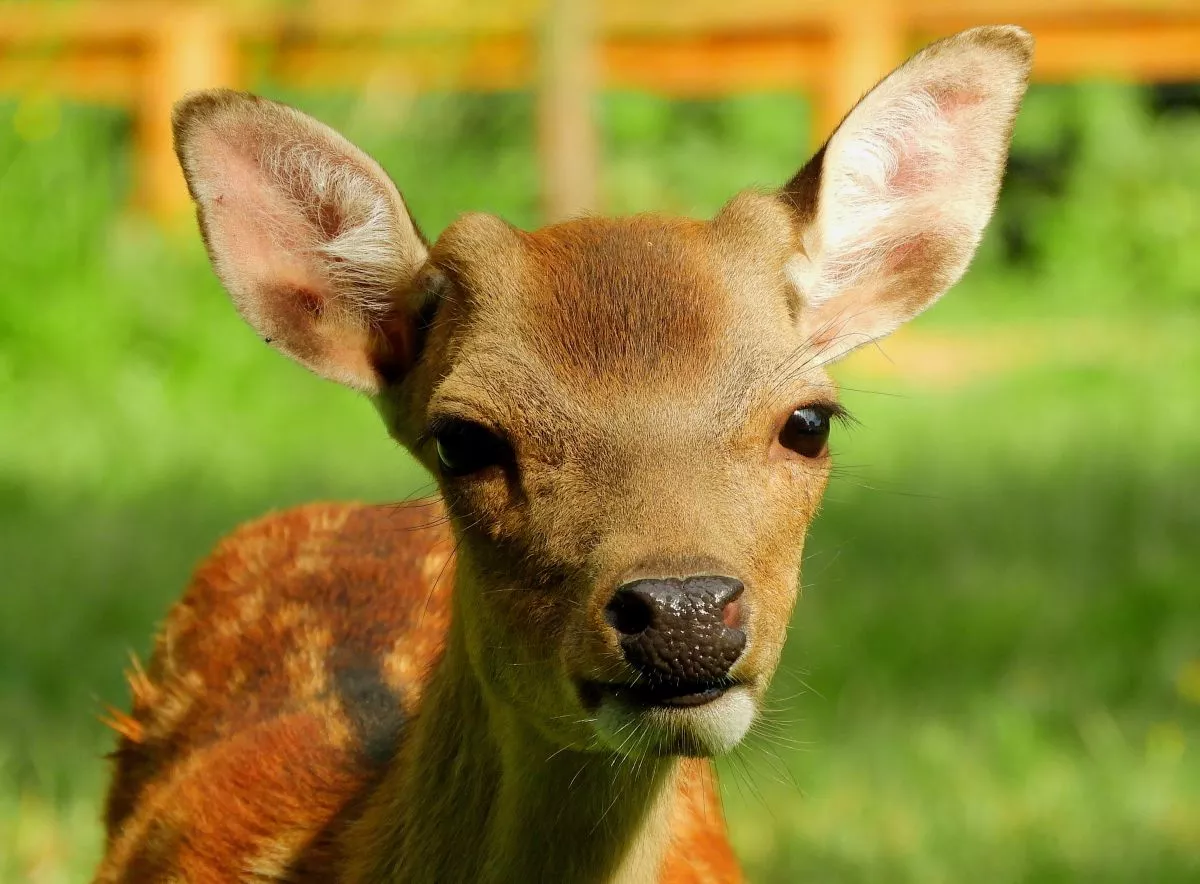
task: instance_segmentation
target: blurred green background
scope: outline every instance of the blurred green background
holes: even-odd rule
[[[859,425],[836,438],[837,473],[810,542],[804,586],[770,715],[748,745],[723,764],[728,817],[751,880],[765,882],[1200,881],[1200,165],[1200,113],[1191,94],[1094,84],[1033,89],[1018,125],[1013,163],[996,219],[969,278],[893,343],[852,358],[838,372]],[[199,560],[224,531],[266,510],[320,497],[397,500],[428,490],[428,480],[383,435],[368,404],[270,353],[238,320],[208,268],[194,230],[166,235],[127,213],[129,120],[119,113],[32,97],[0,105],[0,882],[85,881],[101,849],[99,810],[112,738],[97,721],[106,703],[128,703],[121,673],[130,652],[146,653],[155,627]],[[709,214],[740,187],[782,183],[802,161],[809,134],[805,101],[775,94],[691,103],[624,94],[602,97],[606,208]],[[394,175],[427,233],[435,234],[463,209],[493,210],[526,227],[537,223],[533,106],[528,96],[424,97],[401,106],[280,91],[264,90],[320,116],[375,154]]]

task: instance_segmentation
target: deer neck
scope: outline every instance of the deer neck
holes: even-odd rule
[[[444,655],[425,686],[420,710],[400,751],[349,837],[349,882],[536,881],[575,882],[620,882],[626,884],[655,881],[669,840],[669,821],[680,765],[673,759],[630,759],[602,752],[580,752],[551,743],[510,707],[489,697],[472,668],[459,616],[453,616]]]

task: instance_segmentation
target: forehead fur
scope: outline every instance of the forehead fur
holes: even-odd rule
[[[434,249],[434,260],[454,278],[460,319],[531,356],[570,383],[613,384],[632,390],[648,379],[692,379],[715,362],[727,362],[747,345],[747,322],[783,333],[790,301],[782,268],[792,244],[785,210],[777,201],[748,195],[732,203],[712,222],[648,215],[617,219],[583,218],[526,233],[486,216],[467,216],[448,229]],[[755,236],[747,237],[747,215],[754,216]],[[752,239],[757,248],[747,249],[745,239]]]
[[[542,359],[576,376],[619,379],[622,383],[640,377],[695,371],[719,352],[723,328],[729,327],[729,289],[712,258],[704,225],[694,221],[647,216],[620,220],[583,219],[547,228],[524,238],[529,283],[521,299],[522,325]]]

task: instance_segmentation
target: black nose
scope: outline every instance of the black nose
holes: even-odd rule
[[[740,612],[737,600],[745,588],[740,580],[722,576],[695,576],[687,578],[645,579],[633,581],[620,587],[606,608],[607,621],[616,629],[623,652],[629,663],[653,683],[663,683],[703,685],[722,679],[741,655],[746,643],[746,634],[738,627]]]

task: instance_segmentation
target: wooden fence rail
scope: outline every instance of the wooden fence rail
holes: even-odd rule
[[[598,88],[643,89],[678,95],[717,95],[753,90],[805,90],[815,101],[815,136],[822,140],[861,93],[921,41],[979,23],[1017,22],[1030,29],[1038,40],[1035,77],[1046,82],[1104,76],[1140,81],[1200,80],[1200,0],[734,0],[402,0],[394,3],[322,2],[300,9],[158,0],[79,0],[73,3],[0,2],[0,93],[54,94],[82,101],[117,103],[130,109],[136,121],[136,198],[138,206],[160,218],[176,217],[188,202],[170,148],[169,116],[172,103],[190,89],[243,83],[252,58],[269,57],[272,78],[289,86],[361,88],[367,81],[407,91],[438,89],[488,91],[533,88],[537,91],[544,208],[551,219],[594,204],[597,156],[589,99]]]

